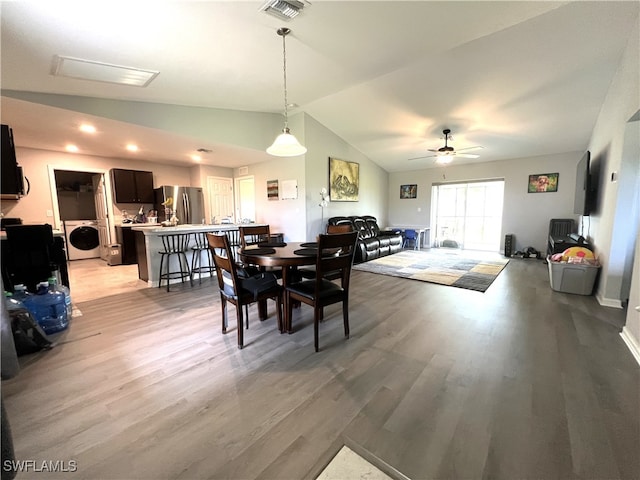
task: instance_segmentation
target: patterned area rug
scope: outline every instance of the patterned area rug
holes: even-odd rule
[[[501,257],[497,254],[489,254],[482,252],[475,252],[451,250],[432,249],[428,251],[410,250],[404,250],[400,252],[353,266],[354,270],[362,271],[417,280],[485,292],[510,260]]]

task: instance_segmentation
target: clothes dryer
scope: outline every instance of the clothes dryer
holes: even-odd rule
[[[100,244],[97,221],[93,220],[68,220],[64,221],[66,244],[68,259],[71,260],[94,258],[100,257]]]

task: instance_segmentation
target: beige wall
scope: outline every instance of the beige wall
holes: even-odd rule
[[[396,225],[409,225],[432,226],[431,211],[432,184],[442,182],[461,182],[485,179],[503,178],[505,183],[501,241],[501,249],[504,249],[504,234],[515,234],[515,248],[520,251],[529,246],[546,254],[547,236],[549,220],[553,218],[578,218],[573,212],[576,171],[576,165],[584,152],[571,152],[566,154],[524,158],[497,162],[487,162],[456,166],[455,162],[445,167],[410,172],[392,173],[389,180],[389,213],[390,223]],[[558,192],[531,194],[527,193],[528,176],[533,174],[552,173],[559,173]],[[399,193],[401,184],[418,184],[417,199],[399,199]]]

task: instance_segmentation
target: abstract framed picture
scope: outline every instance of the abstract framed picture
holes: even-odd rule
[[[279,198],[279,184],[278,180],[268,180],[267,183],[267,196],[268,200],[278,200]]]
[[[329,157],[329,175],[330,197],[330,201],[358,201],[359,197],[359,164],[354,162],[347,161]]]
[[[558,186],[559,177],[559,173],[544,173],[542,174],[529,175],[528,188],[528,193],[542,193],[557,192]]]
[[[400,188],[400,199],[413,199],[417,198],[417,184],[407,184],[405,185],[401,185]]]

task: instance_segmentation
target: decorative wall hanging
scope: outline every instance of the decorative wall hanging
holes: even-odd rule
[[[282,188],[281,199],[285,200],[286,199],[298,199],[298,193],[297,180],[283,180],[281,183]]]
[[[351,162],[329,157],[329,171],[330,201],[358,201],[359,197],[359,163]]]
[[[413,199],[417,198],[417,184],[407,184],[405,185],[401,185],[400,188],[400,199]]]
[[[529,175],[528,189],[528,193],[534,193],[557,192],[558,187],[559,173],[546,173],[542,174]]]
[[[278,200],[279,198],[279,187],[278,180],[271,180],[267,181],[267,196],[268,200]]]

